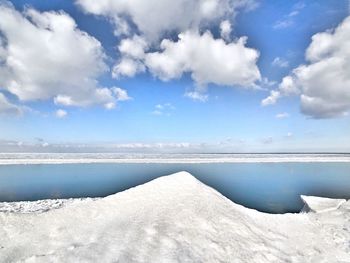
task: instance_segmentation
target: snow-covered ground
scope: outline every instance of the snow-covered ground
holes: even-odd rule
[[[163,154],[119,153],[0,153],[0,165],[19,164],[42,164],[87,163],[258,163],[293,162],[350,162],[350,154],[169,154],[165,153]]]
[[[2,207],[0,214],[0,262],[191,262],[350,262],[350,202],[325,200],[321,198],[303,197],[303,200],[316,212],[276,215],[263,213],[243,207],[232,202],[213,189],[203,184],[185,171],[168,176],[159,178],[143,185],[100,199],[90,199],[62,202],[58,201],[32,202],[25,205],[11,204],[6,203],[6,209]]]

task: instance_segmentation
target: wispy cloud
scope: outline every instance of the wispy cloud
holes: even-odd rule
[[[294,25],[295,21],[295,17],[299,15],[301,11],[305,6],[306,5],[302,2],[299,2],[293,6],[291,11],[281,19],[277,21],[276,22],[273,26],[274,29],[282,29],[290,27]]]
[[[278,119],[284,119],[289,117],[290,115],[288,113],[284,112],[283,113],[279,113],[274,116]]]
[[[283,58],[279,57],[276,57],[272,62],[272,66],[280,67],[281,68],[285,68],[289,67],[289,62]]]
[[[152,112],[153,115],[163,115],[170,116],[172,113],[176,108],[170,103],[165,103],[163,104],[159,104],[155,105],[154,110]]]

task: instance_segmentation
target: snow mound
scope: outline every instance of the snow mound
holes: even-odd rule
[[[303,211],[308,212],[314,212],[318,213],[327,212],[338,209],[341,205],[345,203],[347,201],[344,199],[334,199],[321,197],[309,196],[301,195],[301,199],[303,200],[304,204],[304,206]]]
[[[46,212],[22,213],[0,212],[0,262],[350,262],[350,205],[348,201],[337,209],[330,212],[275,215],[263,213],[235,204],[213,189],[203,184],[185,171],[168,176],[162,177],[140,186],[101,199],[66,203],[58,209],[50,209]]]

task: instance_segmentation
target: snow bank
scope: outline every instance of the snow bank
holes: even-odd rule
[[[64,203],[59,209],[53,209],[46,212],[20,213],[22,209],[16,209],[17,213],[7,212],[0,212],[0,262],[183,262],[350,262],[350,202],[341,203],[336,210],[320,213],[310,213],[277,215],[267,214],[243,207],[232,202],[213,189],[203,184],[185,171],[170,176],[162,177],[145,184],[105,198]]]

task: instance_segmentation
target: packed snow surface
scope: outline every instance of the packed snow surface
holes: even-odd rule
[[[46,209],[35,209],[36,206],[43,207],[40,203],[34,202],[0,213],[0,262],[6,262],[318,262],[350,262],[350,202],[334,203],[327,205],[334,208],[320,213],[285,214],[281,215],[267,214],[243,207],[232,202],[213,189],[203,184],[185,171],[168,176],[162,177],[140,186],[100,199],[90,199],[65,202],[58,207],[54,200],[46,201]],[[323,199],[312,199],[312,207]],[[56,209],[47,209],[51,204]],[[307,205],[308,197],[303,199]]]

